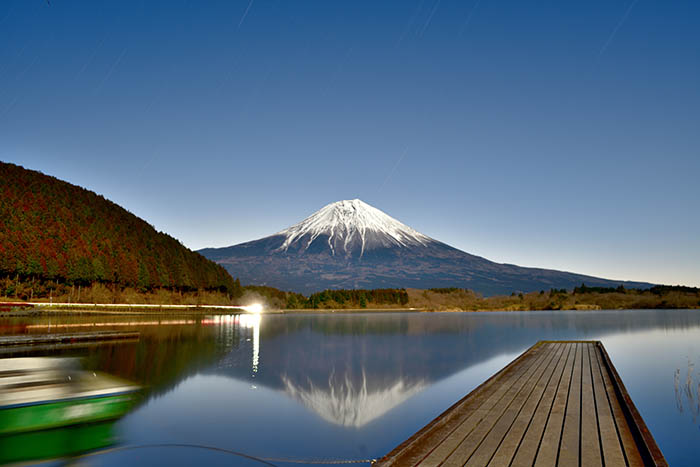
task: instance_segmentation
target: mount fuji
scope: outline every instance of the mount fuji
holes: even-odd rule
[[[206,248],[199,251],[203,256],[220,264],[244,284],[266,285],[307,294],[325,289],[384,288],[420,288],[453,287],[467,288],[488,295],[505,294],[562,288],[570,289],[579,285],[610,287],[618,286],[646,288],[653,284],[611,280],[567,272],[496,263],[452,247],[417,231],[358,199],[331,203],[297,224],[265,238],[223,248]]]

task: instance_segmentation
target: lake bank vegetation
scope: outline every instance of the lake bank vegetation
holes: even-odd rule
[[[311,294],[308,298],[300,294],[290,293],[287,298],[285,308],[290,309],[354,309],[371,308],[392,307],[396,308],[409,306],[409,296],[406,289],[354,289],[350,290],[342,289],[340,290],[326,290],[317,293]]]
[[[458,288],[410,289],[340,290],[328,290],[310,295],[308,298],[298,294],[288,294],[285,309],[373,309],[412,308],[439,311],[503,311],[624,309],[673,309],[700,308],[700,288],[677,286],[655,286],[649,289],[626,289],[621,286],[616,288],[590,287],[584,284],[571,290],[559,289],[526,293],[513,293],[507,296],[496,296],[486,297],[471,290]]]
[[[120,284],[99,282],[87,283],[56,280],[46,280],[39,278],[25,278],[15,275],[14,277],[0,276],[0,302],[22,302],[105,304],[199,305],[243,305],[256,301],[262,301],[274,308],[283,308],[286,301],[286,293],[270,287],[252,286],[241,286],[239,280],[234,280],[232,286],[226,289],[162,288],[153,287],[149,289],[126,286]]]
[[[509,311],[554,310],[639,309],[675,309],[700,308],[700,288],[677,286],[657,286],[643,290],[636,289],[588,287],[584,284],[569,291],[562,289],[486,297],[467,289],[455,288],[419,289],[379,289],[327,290],[306,296],[265,286],[243,286],[236,280],[231,290],[224,290],[156,288],[145,289],[98,282],[87,284],[32,279],[22,280],[19,276],[11,277],[0,277],[0,301],[23,301],[63,303],[106,304],[122,303],[127,304],[194,305],[244,305],[261,301],[269,310],[347,310],[403,309],[412,308],[431,311]]]
[[[409,289],[409,306],[432,309],[438,311],[496,311],[577,310],[616,309],[677,309],[700,308],[700,288],[677,286],[655,286],[649,289],[626,289],[621,286],[616,288],[588,287],[584,284],[569,291],[562,289],[525,293],[514,293],[509,296],[500,296],[484,297],[470,290],[454,288],[420,290],[416,289]]]
[[[254,302],[263,302],[268,309],[355,309],[393,307],[406,307],[409,299],[407,291],[403,289],[343,290],[328,290],[306,296],[292,292],[285,292],[271,287],[250,285],[241,287],[239,280],[235,280],[232,288],[224,290],[161,288],[146,289],[111,283],[96,282],[88,284],[56,280],[43,280],[39,278],[25,278],[18,275],[14,277],[0,276],[0,301],[22,301],[51,303],[114,304],[206,305],[245,305]]]

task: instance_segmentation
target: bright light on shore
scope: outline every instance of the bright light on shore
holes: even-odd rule
[[[262,313],[263,309],[262,305],[258,303],[257,303],[241,307],[243,309],[247,311],[248,312],[258,314]]]

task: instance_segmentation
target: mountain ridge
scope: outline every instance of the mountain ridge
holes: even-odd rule
[[[418,232],[359,199],[338,201],[325,206],[302,221],[267,237],[223,248],[208,248],[197,250],[204,256],[222,265],[244,283],[255,283],[303,293],[310,293],[326,289],[359,288],[423,288],[455,287],[466,288],[488,295],[506,294],[557,288],[571,289],[582,284],[606,287],[622,285],[629,288],[649,288],[650,283],[606,279],[563,271],[517,266],[512,264],[492,262],[485,258],[465,252]]]
[[[113,202],[89,190],[43,173],[0,161],[0,276],[51,280],[83,285],[99,282],[137,287],[145,290],[159,287],[187,290],[201,289],[234,290],[237,286],[234,280],[223,268],[184,246],[176,239],[156,229],[145,221]]]

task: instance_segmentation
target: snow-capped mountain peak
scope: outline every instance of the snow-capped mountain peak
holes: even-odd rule
[[[488,295],[509,294],[515,291],[530,291],[554,288],[572,288],[584,283],[589,286],[611,287],[622,284],[626,287],[648,288],[651,284],[609,280],[561,271],[521,267],[510,264],[499,264],[457,249],[420,233],[375,208],[355,199],[329,204],[301,222],[270,236],[224,248],[199,250],[201,254],[221,264],[244,284],[259,284],[309,294],[326,289],[429,288],[462,287]],[[334,401],[328,406],[335,407]]]
[[[354,251],[359,251],[359,256],[363,255],[366,250],[383,247],[418,245],[425,245],[433,240],[377,209],[358,199],[340,201],[329,204],[299,223],[281,231],[277,234],[287,237],[277,251],[287,251],[295,244],[306,250],[317,240],[322,240],[327,243],[333,256],[340,252],[348,256]]]

